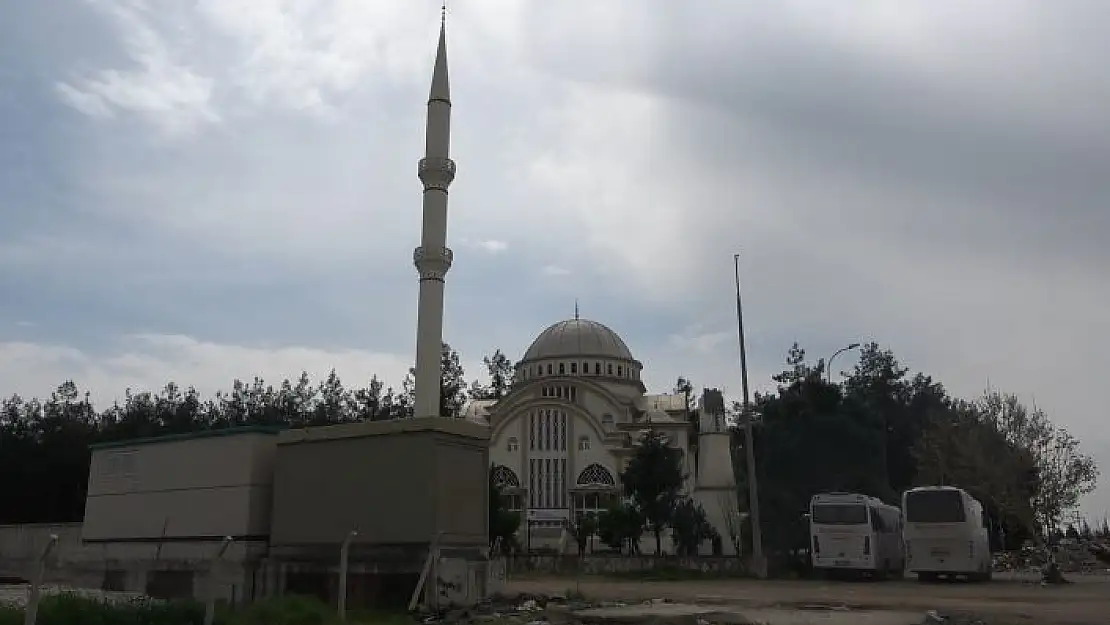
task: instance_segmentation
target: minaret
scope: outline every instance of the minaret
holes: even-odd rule
[[[446,245],[448,188],[455,176],[456,166],[449,156],[451,104],[450,100],[445,35],[445,9],[441,17],[441,26],[427,110],[425,157],[419,161],[418,174],[424,188],[421,245],[414,250],[414,262],[419,274],[419,280],[414,417],[440,416],[441,355],[445,277],[452,264],[453,253]]]

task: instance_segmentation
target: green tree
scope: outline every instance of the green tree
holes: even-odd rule
[[[496,349],[492,355],[483,356],[483,362],[488,375],[488,383],[484,384],[476,380],[472,385],[469,394],[471,399],[482,400],[500,400],[508,394],[513,380],[514,364],[500,349]]]
[[[669,445],[665,435],[649,429],[641,438],[625,470],[620,476],[624,492],[646,521],[648,530],[652,532],[656,541],[656,555],[662,555],[662,533],[670,526],[680,495],[684,480],[681,451]]]
[[[457,418],[461,416],[467,400],[468,385],[465,379],[465,373],[458,354],[445,341],[442,345],[441,362],[440,416],[445,417]],[[403,394],[406,398],[402,404],[407,412],[407,416],[412,416],[412,407],[415,403],[415,382],[416,371],[415,366],[410,368],[403,385]]]
[[[639,552],[639,540],[643,533],[645,522],[642,514],[635,506],[627,502],[619,502],[611,505],[598,516],[598,535],[601,541],[613,549],[631,555]]]
[[[720,536],[709,522],[702,506],[689,497],[680,497],[675,507],[673,517],[671,521],[672,537],[678,555],[696,556],[702,543],[707,540],[719,540]]]
[[[598,516],[591,512],[577,514],[567,525],[567,531],[575,541],[578,549],[578,554],[580,557],[584,556],[590,540],[594,536],[598,534],[599,528],[599,520]]]

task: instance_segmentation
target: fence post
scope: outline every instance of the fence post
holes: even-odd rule
[[[214,620],[214,616],[216,593],[216,586],[215,582],[216,566],[223,557],[233,541],[233,537],[227,536],[224,539],[219,551],[210,559],[206,577],[205,600],[206,604],[205,606],[204,625],[212,625]]]
[[[346,621],[347,587],[349,552],[351,542],[358,534],[357,530],[351,530],[345,538],[342,544],[340,552],[339,580],[338,597],[338,614],[341,621]]]
[[[40,589],[45,573],[46,560],[57,544],[59,539],[58,535],[51,534],[47,543],[33,565],[31,584],[29,590],[29,596],[25,611],[24,625],[35,625],[37,619],[37,615],[40,598]]]

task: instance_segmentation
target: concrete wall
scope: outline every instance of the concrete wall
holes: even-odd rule
[[[424,418],[349,424],[284,432],[279,439],[275,469],[271,543],[276,546],[294,545],[317,546],[341,543],[352,528],[360,532],[353,544],[427,544],[437,531],[442,531],[445,544],[485,546],[487,541],[488,487],[488,428],[461,420]]]
[[[245,428],[241,430],[212,431],[196,435],[137,441],[94,448],[91,460],[83,539],[92,542],[116,542],[209,541],[231,536],[239,540],[264,538],[269,531],[272,470],[277,434]]]

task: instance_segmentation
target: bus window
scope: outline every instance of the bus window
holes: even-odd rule
[[[961,494],[957,491],[951,490],[922,490],[907,492],[905,500],[905,521],[911,523],[958,523],[966,520]]]
[[[817,504],[812,507],[812,523],[820,525],[860,525],[868,523],[867,507],[859,504]]]

